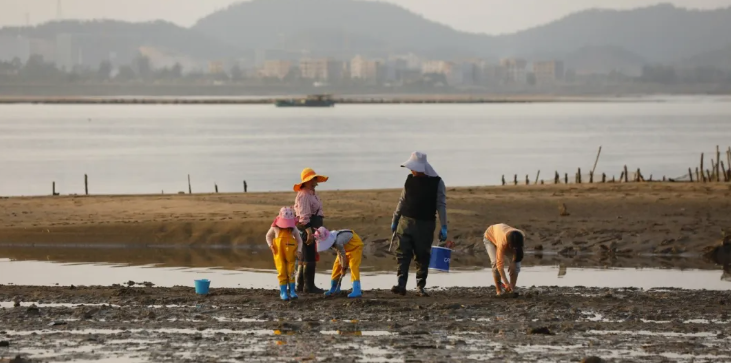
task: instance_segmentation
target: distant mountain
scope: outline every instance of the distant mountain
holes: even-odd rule
[[[442,47],[470,54],[482,54],[490,48],[492,37],[465,33],[426,19],[396,5],[371,1],[335,0],[254,0],[236,4],[202,19],[192,28],[224,41],[231,45],[243,48],[283,49],[294,50],[306,49],[319,53],[351,51],[355,53],[363,52],[382,53],[402,51],[428,52]]]
[[[55,42],[58,35],[67,34],[79,36],[86,36],[102,38],[106,36],[106,42],[115,44],[104,44],[110,48],[138,48],[142,46],[151,46],[169,50],[188,55],[196,58],[205,59],[236,56],[238,50],[225,46],[217,40],[191,29],[180,27],[171,23],[160,21],[144,23],[132,23],[108,20],[99,21],[55,21],[32,27],[8,27],[0,29],[0,36],[25,36],[37,39],[43,39]]]
[[[631,10],[590,10],[574,14],[549,24],[499,38],[501,50],[513,50],[518,53],[533,51],[571,52],[584,46],[617,46],[639,55],[651,62],[673,62],[702,52],[721,48],[731,44],[731,8],[707,11],[688,10],[677,8],[671,5],[659,5],[650,7]]]
[[[265,48],[298,50],[307,49],[318,52],[384,53],[398,51],[411,51],[447,59],[462,56],[502,57],[541,54],[567,54],[587,46],[617,47],[636,54],[650,62],[673,62],[707,51],[731,45],[731,8],[711,11],[699,11],[676,8],[671,5],[662,5],[632,10],[591,10],[577,13],[545,25],[512,34],[497,36],[461,32],[444,25],[431,21],[395,5],[380,2],[349,0],[254,0],[236,4],[202,19],[192,28],[237,47],[244,48]]]

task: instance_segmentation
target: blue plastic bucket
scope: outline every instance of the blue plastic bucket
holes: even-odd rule
[[[431,257],[429,265],[429,269],[431,269],[445,272],[449,272],[451,258],[451,254],[452,250],[447,248],[439,247],[431,247]]]
[[[208,294],[210,285],[210,280],[206,279],[203,279],[199,280],[195,280],[195,290],[196,294],[200,294],[203,295]]]

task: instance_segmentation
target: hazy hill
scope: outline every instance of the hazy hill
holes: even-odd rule
[[[727,70],[731,69],[731,45],[723,48],[701,53],[689,58],[682,63],[682,65],[693,67],[713,67]]]
[[[587,46],[618,47],[636,54],[650,62],[673,62],[731,44],[731,8],[712,11],[698,11],[676,8],[671,5],[662,5],[626,11],[592,10],[577,13],[548,24],[509,35],[494,36],[465,33],[426,19],[398,6],[380,2],[349,0],[255,0],[236,4],[203,18],[193,28],[235,46],[246,48],[273,48],[297,50],[330,51],[350,50],[354,52],[408,50],[447,58],[464,55],[475,55],[493,57],[541,54],[567,54]]]
[[[203,18],[195,25],[194,29],[239,47],[250,48],[273,48],[299,50],[306,48],[314,51],[349,50],[354,52],[408,50],[423,52],[444,47],[460,50],[470,53],[482,53],[489,48],[491,37],[460,32],[449,27],[423,18],[405,9],[392,4],[369,1],[335,0],[254,0],[237,4]]]
[[[171,23],[160,21],[144,23],[133,23],[109,20],[91,21],[73,21],[55,21],[32,27],[8,27],[0,29],[0,35],[13,36],[22,35],[55,42],[57,35],[64,34],[103,36],[109,36],[108,42],[116,42],[119,48],[147,46],[152,46],[171,50],[194,57],[203,59],[234,56],[239,52],[231,47],[224,46],[217,40],[191,29],[180,27]]]

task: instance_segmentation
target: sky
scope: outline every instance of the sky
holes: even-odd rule
[[[731,0],[379,0],[396,4],[406,8],[429,19],[448,25],[459,30],[492,34],[509,33],[547,23],[577,11],[593,8],[628,9],[652,5],[659,3],[672,3],[676,6],[697,9],[710,9],[731,6]],[[34,24],[56,19],[60,2],[60,11],[62,19],[116,19],[135,22],[162,19],[184,26],[190,26],[203,16],[242,0],[0,0],[0,26]]]

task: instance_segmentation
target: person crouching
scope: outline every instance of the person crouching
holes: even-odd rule
[[[291,207],[282,207],[278,215],[266,235],[266,241],[273,254],[275,264],[278,274],[278,278],[280,290],[280,298],[285,301],[292,299],[297,299],[295,279],[295,271],[296,259],[302,259],[302,240],[299,232],[295,230],[296,224],[296,219],[294,211]]]
[[[502,295],[504,286],[506,292],[513,292],[517,284],[517,280],[524,254],[524,243],[525,235],[523,231],[514,228],[505,224],[496,224],[488,227],[484,235],[484,243],[491,262],[492,271],[497,294]],[[509,261],[508,269],[509,275],[509,280],[504,271],[505,260]]]
[[[337,256],[333,266],[331,278],[331,286],[330,290],[325,292],[326,297],[340,293],[340,284],[345,273],[348,268],[350,269],[352,286],[353,286],[352,292],[347,296],[350,298],[356,298],[362,296],[361,284],[359,271],[362,258],[363,248],[363,243],[360,237],[352,230],[348,230],[330,231],[323,227],[319,227],[316,231],[314,235],[317,245],[317,251],[321,252],[331,248],[336,250]]]

